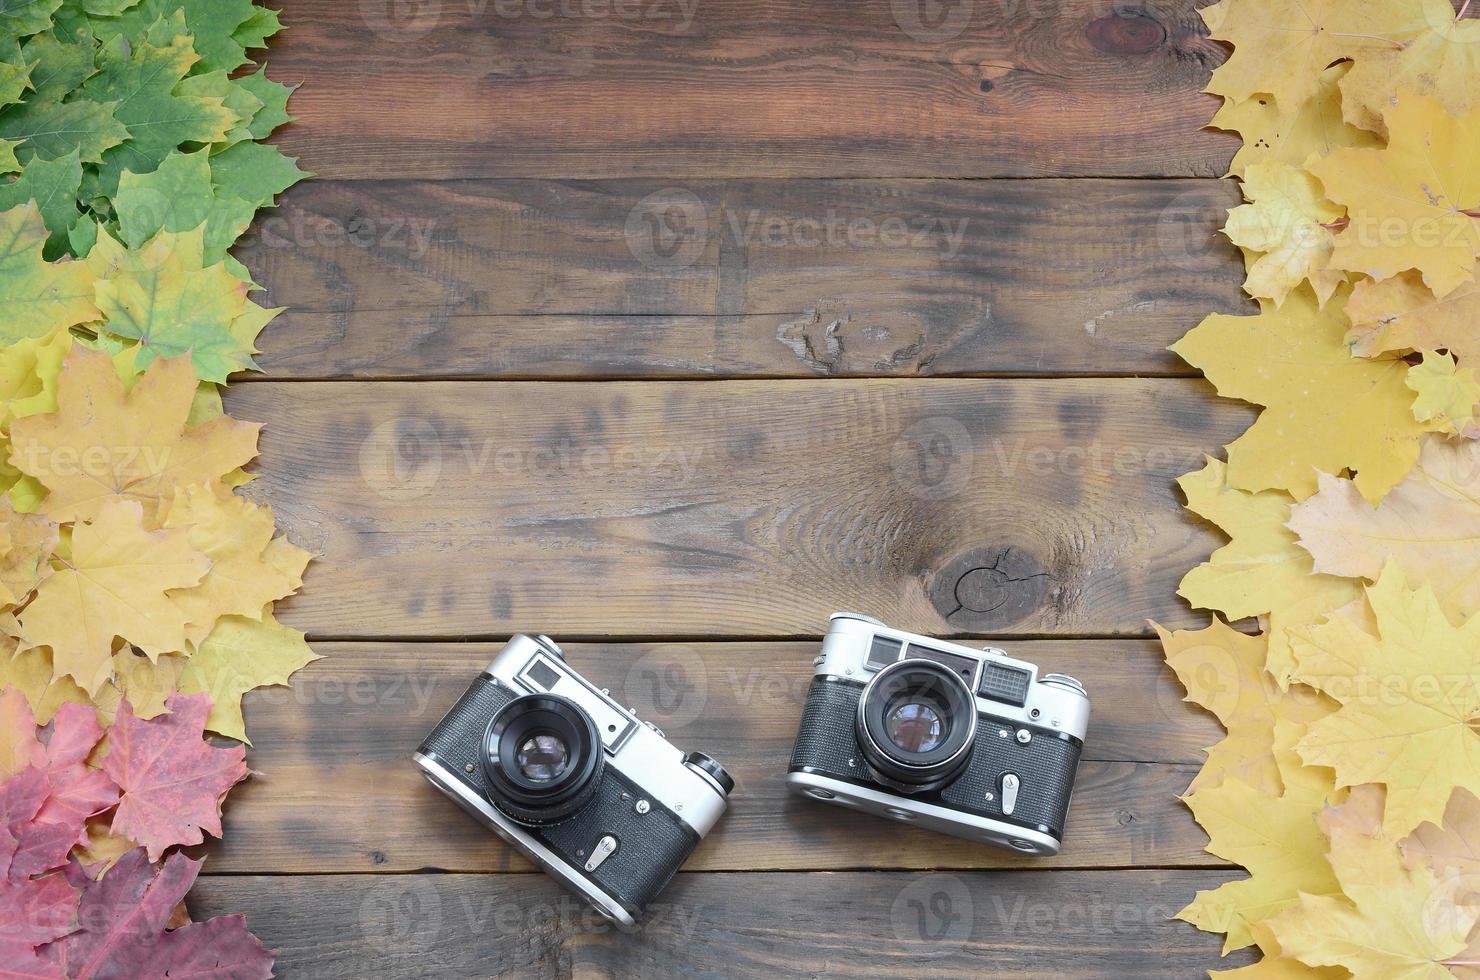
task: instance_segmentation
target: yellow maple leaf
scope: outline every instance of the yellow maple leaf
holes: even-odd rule
[[[302,585],[302,575],[310,554],[283,538],[274,539],[274,521],[271,509],[234,495],[225,489],[198,485],[181,489],[170,504],[162,526],[186,529],[191,545],[211,558],[212,568],[198,587],[174,593],[174,599],[187,616],[187,638],[192,648],[209,635],[221,616],[261,617],[265,606],[296,591]]]
[[[1267,923],[1286,955],[1313,966],[1340,967],[1350,971],[1355,980],[1439,980],[1456,977],[1444,964],[1465,951],[1468,933],[1480,917],[1480,907],[1448,903],[1436,876],[1428,868],[1405,868],[1395,845],[1388,840],[1339,829],[1332,832],[1328,862],[1341,886],[1342,896],[1302,894],[1298,904],[1271,918]]]
[[[1292,108],[1318,95],[1322,70],[1338,61],[1396,45],[1429,27],[1422,11],[1407,3],[1374,3],[1369,0],[1301,0],[1297,4],[1284,0],[1225,0],[1200,11],[1214,38],[1233,44],[1233,55],[1214,71],[1206,91],[1229,98],[1246,99],[1264,92]]]
[[[1240,101],[1226,100],[1209,123],[1210,127],[1237,132],[1243,141],[1230,162],[1230,175],[1243,176],[1252,165],[1262,162],[1278,162],[1294,167],[1303,167],[1312,155],[1324,156],[1338,147],[1370,147],[1382,145],[1374,134],[1344,122],[1339,82],[1351,66],[1349,62],[1342,62],[1328,68],[1319,75],[1317,95],[1288,109],[1271,95],[1262,94]]]
[[[1480,439],[1480,426],[1477,422],[1476,409],[1480,399],[1480,385],[1471,369],[1458,367],[1452,354],[1423,353],[1421,364],[1410,367],[1406,383],[1417,395],[1413,408],[1415,418],[1430,425],[1434,431]]]
[[[4,539],[0,552],[0,608],[14,607],[22,602],[51,571],[49,561],[58,543],[58,526],[44,516],[16,513],[8,498],[0,498],[0,538]]]
[[[1191,511],[1212,522],[1231,537],[1230,543],[1214,552],[1209,561],[1191,570],[1181,581],[1178,593],[1195,607],[1219,610],[1233,620],[1257,615],[1265,622],[1268,647],[1266,669],[1282,687],[1287,686],[1293,663],[1289,650],[1289,630],[1311,624],[1361,595],[1357,583],[1331,575],[1314,575],[1312,557],[1298,546],[1294,534],[1286,528],[1293,499],[1277,491],[1249,493],[1227,487],[1225,464],[1210,459],[1203,469],[1178,479]]]
[[[1183,798],[1211,839],[1206,851],[1247,868],[1251,877],[1227,882],[1215,889],[1201,891],[1177,916],[1205,931],[1227,932],[1223,953],[1249,946],[1255,941],[1251,926],[1296,903],[1300,894],[1333,895],[1340,890],[1326,859],[1327,840],[1315,818],[1337,793],[1329,769],[1302,765],[1289,748],[1303,727],[1282,721],[1278,724],[1274,752],[1284,789],[1280,794],[1264,793],[1234,779],[1197,790]]]
[[[1223,230],[1228,238],[1246,252],[1247,278],[1243,287],[1251,296],[1283,303],[1291,290],[1307,280],[1323,305],[1345,279],[1343,273],[1327,268],[1334,245],[1334,236],[1328,225],[1343,215],[1343,210],[1325,199],[1318,181],[1303,171],[1275,161],[1250,165],[1243,180],[1243,193],[1248,203],[1232,209]]]
[[[1401,46],[1380,47],[1364,51],[1340,84],[1345,118],[1357,126],[1387,136],[1382,114],[1392,106],[1395,92],[1401,90],[1436,97],[1450,115],[1462,116],[1480,104],[1480,88],[1474,81],[1480,77],[1480,20],[1459,20],[1449,0],[1419,0],[1428,26]]]
[[[45,337],[25,339],[0,350],[0,425],[7,425],[13,418],[55,410],[55,388],[62,361],[72,342],[69,332],[62,328]]]
[[[91,704],[91,699],[69,677],[55,678],[50,652],[43,648],[17,652],[16,637],[0,635],[0,691],[9,686],[20,690],[28,702],[39,726],[50,723],[58,708],[65,703]]]
[[[93,696],[99,721],[106,726],[111,726],[123,699],[127,697],[136,718],[150,719],[166,712],[166,699],[178,690],[181,676],[187,660],[184,655],[164,654],[155,660],[125,647],[113,656],[110,680]]]
[[[89,818],[85,823],[86,843],[77,847],[73,853],[92,878],[101,878],[125,853],[141,845],[122,835],[111,832],[112,813]]]
[[[1309,164],[1309,170],[1321,181],[1329,198],[1348,209],[1348,225],[1337,234],[1331,266],[1383,280],[1409,270],[1419,271],[1426,285],[1442,298],[1473,278],[1480,241],[1480,171],[1473,163],[1480,154],[1480,109],[1461,117],[1450,116],[1436,99],[1403,93],[1384,115],[1391,138],[1384,149],[1340,149]]]
[[[320,658],[308,647],[302,632],[282,625],[264,611],[260,619],[232,616],[222,618],[197,652],[189,658],[180,680],[180,690],[186,693],[204,692],[210,695],[212,706],[206,727],[219,734],[248,743],[241,708],[241,695],[257,687],[287,683],[294,672]]]
[[[11,424],[12,464],[41,483],[48,491],[40,506],[43,513],[59,522],[94,518],[107,502],[122,499],[137,501],[144,507],[146,520],[153,524],[163,503],[181,486],[217,481],[255,456],[258,425],[239,422],[224,416],[194,427],[187,427],[188,416],[198,387],[188,358],[159,360],[126,392],[108,355],[77,346],[68,354],[58,384],[56,413],[17,419]]]
[[[8,344],[26,338],[45,337],[58,330],[100,319],[101,313],[95,304],[93,277],[85,263],[68,260],[48,264],[41,253],[48,233],[36,203],[29,202],[0,214],[0,343]]]
[[[1452,626],[1429,587],[1412,592],[1399,569],[1391,565],[1366,592],[1379,631],[1376,636],[1337,616],[1292,638],[1298,668],[1294,678],[1329,694],[1342,705],[1334,713],[1313,723],[1297,748],[1306,764],[1333,767],[1340,786],[1379,783],[1387,785],[1383,830],[1396,840],[1426,821],[1438,822],[1454,789],[1480,790],[1480,734],[1472,726],[1480,713],[1480,694],[1474,683],[1474,651],[1480,648],[1480,615],[1460,627]]]
[[[1252,426],[1228,447],[1228,481],[1235,488],[1254,491],[1281,488],[1301,500],[1316,490],[1316,470],[1336,474],[1347,468],[1355,471],[1357,484],[1367,498],[1377,500],[1407,473],[1417,458],[1424,428],[1412,415],[1413,392],[1405,385],[1407,365],[1398,359],[1373,360],[1353,357],[1346,343],[1345,287],[1320,309],[1308,286],[1299,288],[1278,308],[1265,303],[1257,316],[1212,315],[1170,348],[1202,371],[1224,397],[1241,399],[1266,408]]]
[[[1226,737],[1207,750],[1207,760],[1188,788],[1194,790],[1232,779],[1268,796],[1279,796],[1285,787],[1271,749],[1276,723],[1282,719],[1304,725],[1333,711],[1336,704],[1324,695],[1300,684],[1283,691],[1265,668],[1268,648],[1267,637],[1244,635],[1216,618],[1203,630],[1168,631],[1153,623],[1163,643],[1166,659],[1187,692],[1186,701],[1200,705],[1214,714],[1228,731]]]
[[[1364,279],[1355,286],[1347,305],[1352,327],[1347,338],[1355,353],[1368,358],[1392,351],[1448,350],[1464,364],[1480,364],[1480,332],[1474,324],[1480,323],[1480,282],[1467,282],[1442,299],[1436,298],[1417,273],[1410,272],[1379,282]]]
[[[210,567],[207,557],[190,547],[186,534],[178,530],[146,531],[142,505],[128,500],[104,501],[93,520],[73,528],[70,558],[57,558],[57,569],[39,587],[35,597],[18,615],[25,647],[47,646],[52,650],[55,676],[72,676],[88,694],[97,694],[112,676],[113,641],[119,637],[154,657],[183,650],[185,643],[185,615],[168,595],[170,590],[197,585]]]
[[[1323,475],[1318,493],[1292,509],[1289,525],[1318,572],[1375,581],[1387,566],[1395,564],[1411,584],[1431,586],[1445,612],[1456,622],[1480,607],[1480,443],[1450,442],[1431,436],[1424,444],[1418,465],[1377,506],[1369,505],[1348,481]]]
[[[1262,955],[1262,960],[1248,966],[1224,971],[1209,971],[1210,980],[1344,980],[1351,975],[1345,969],[1325,967],[1311,967],[1284,955],[1283,950],[1266,923],[1250,923],[1251,934]]]

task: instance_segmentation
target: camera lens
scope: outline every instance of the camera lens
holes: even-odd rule
[[[861,696],[855,729],[864,760],[876,779],[904,792],[919,792],[938,788],[959,775],[968,762],[975,737],[977,721],[975,699],[963,680],[948,666],[922,659],[907,659],[890,664],[875,675]]]
[[[495,713],[485,731],[482,743],[483,771],[490,801],[513,819],[530,825],[562,820],[584,806],[596,791],[604,765],[604,750],[595,721],[574,702],[554,694],[533,694],[513,699]]]
[[[570,755],[565,744],[558,736],[551,733],[542,733],[533,736],[520,745],[516,758],[519,771],[530,780],[536,782],[547,782],[556,778],[565,770]]]
[[[899,700],[885,713],[885,730],[893,744],[903,750],[916,753],[927,753],[938,747],[944,741],[946,726],[939,713],[930,705],[914,698],[904,698]]]

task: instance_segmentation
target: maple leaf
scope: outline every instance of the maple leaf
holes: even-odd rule
[[[211,570],[197,587],[176,592],[173,599],[187,615],[187,639],[193,646],[206,638],[220,617],[234,615],[257,620],[263,616],[263,607],[296,591],[302,585],[302,575],[310,554],[281,538],[274,539],[274,522],[271,509],[222,490],[195,486],[182,489],[175,497],[164,520],[163,527],[185,529],[192,546],[212,560]]]
[[[93,17],[90,22],[99,41],[107,43],[120,36],[132,38],[142,35],[161,19],[172,22],[175,14],[183,15],[184,30],[191,35],[200,58],[198,71],[232,71],[246,62],[245,45],[234,37],[234,33],[255,20],[252,0],[142,0],[112,17]]]
[[[136,718],[145,719],[153,718],[165,712],[167,699],[178,690],[180,678],[187,659],[184,655],[162,655],[153,660],[126,647],[113,656],[111,679],[92,699],[99,718],[111,725],[119,708],[126,698],[129,702]]]
[[[157,870],[141,849],[127,852],[106,875],[91,881],[74,866],[73,880],[83,884],[77,918],[82,926],[58,942],[58,958],[71,977],[148,977],[229,976],[242,980],[270,977],[274,955],[248,934],[240,916],[218,918],[166,931],[175,910],[195,880],[202,862],[173,853]]]
[[[1427,423],[1435,431],[1480,439],[1480,426],[1477,422],[1476,409],[1480,399],[1480,385],[1471,369],[1459,369],[1452,355],[1424,352],[1421,364],[1410,367],[1406,381],[1408,385],[1418,396],[1413,405],[1415,419]]]
[[[109,272],[96,286],[97,304],[107,319],[107,332],[139,343],[135,363],[142,369],[157,358],[189,355],[200,379],[223,384],[232,372],[257,368],[251,357],[253,346],[232,332],[235,321],[248,314],[247,283],[237,279],[221,262],[208,266],[203,262],[203,228],[180,233],[160,232],[139,250],[113,250],[109,236],[102,236],[89,261],[108,261]]]
[[[48,492],[41,505],[44,514],[59,522],[94,519],[107,502],[123,499],[142,503],[146,520],[154,524],[161,507],[180,486],[217,481],[254,457],[259,425],[239,422],[224,416],[187,428],[197,389],[193,368],[187,358],[156,360],[127,393],[108,355],[77,346],[67,356],[58,383],[56,413],[17,419],[11,424],[12,464],[44,485]]]
[[[79,213],[76,198],[81,184],[83,169],[76,151],[52,161],[36,160],[27,165],[20,176],[7,184],[0,182],[0,211],[5,211],[29,201],[35,202],[50,234],[42,256],[50,261],[65,253],[68,232],[78,219]]]
[[[1446,913],[1434,914],[1439,883],[1427,868],[1404,868],[1396,848],[1387,840],[1338,829],[1332,833],[1329,860],[1344,896],[1301,895],[1299,906],[1287,909],[1267,922],[1287,955],[1313,966],[1344,967],[1358,980],[1434,980],[1454,976],[1442,964],[1465,949],[1467,933],[1480,915],[1480,908],[1456,905]]]
[[[53,412],[56,408],[55,396],[56,380],[67,351],[71,349],[72,339],[68,330],[58,330],[46,337],[25,339],[0,349],[0,426],[8,425],[10,419],[43,412]]]
[[[1326,574],[1315,575],[1312,557],[1297,544],[1295,535],[1286,527],[1293,499],[1276,490],[1252,494],[1227,487],[1225,464],[1210,458],[1202,470],[1183,476],[1178,482],[1187,499],[1188,509],[1213,523],[1230,536],[1230,543],[1214,552],[1207,562],[1191,570],[1180,582],[1178,593],[1195,607],[1219,610],[1233,620],[1256,615],[1267,620],[1268,657],[1266,667],[1281,687],[1286,687],[1293,664],[1289,644],[1289,630],[1316,622],[1332,611],[1360,597],[1361,591],[1356,582]]]
[[[1420,0],[1429,27],[1402,45],[1364,51],[1340,84],[1345,117],[1359,127],[1387,136],[1383,115],[1393,104],[1395,91],[1407,90],[1419,95],[1434,95],[1449,114],[1461,117],[1477,106],[1477,88],[1473,81],[1480,76],[1480,20],[1459,20],[1448,0]]]
[[[1287,106],[1297,106],[1318,95],[1322,71],[1335,62],[1392,46],[1429,27],[1422,13],[1407,4],[1383,4],[1360,0],[1303,0],[1299,4],[1278,0],[1225,0],[1199,11],[1214,37],[1234,45],[1232,56],[1214,71],[1206,91],[1233,99],[1247,99],[1264,92]]]
[[[29,0],[31,2],[7,4],[0,8],[0,34],[15,37],[22,37],[45,30],[50,26],[52,13],[61,5],[61,0]]]
[[[7,688],[0,692],[0,780],[8,779],[29,767],[39,767],[45,764],[44,750],[35,737],[35,720],[28,702],[21,692],[12,688]]]
[[[0,214],[0,343],[6,344],[26,338],[44,337],[56,330],[98,319],[101,315],[94,301],[93,277],[85,265],[74,261],[47,263],[42,256],[48,232],[37,205],[29,202]]]
[[[34,98],[0,111],[0,138],[16,144],[16,158],[23,162],[59,159],[75,152],[83,163],[97,163],[129,137],[129,130],[113,115],[114,105],[79,96],[66,102]]]
[[[85,825],[87,819],[108,810],[117,802],[118,789],[103,771],[86,765],[88,758],[104,734],[89,706],[68,703],[62,705],[56,714],[51,735],[46,745],[46,771],[51,790],[36,819],[44,822],[65,825],[72,831],[73,843],[86,842]]]
[[[1284,956],[1282,947],[1264,922],[1250,923],[1250,930],[1263,958],[1254,964],[1227,971],[1209,971],[1210,980],[1345,980],[1351,975],[1341,968],[1314,968]]]
[[[258,140],[266,139],[276,128],[293,120],[287,109],[287,102],[297,86],[288,86],[267,78],[265,66],[253,74],[245,75],[235,79],[236,83],[251,92],[260,103],[260,107],[253,116],[248,127],[251,138]]]
[[[24,601],[51,572],[49,562],[58,542],[58,526],[42,515],[16,513],[8,499],[0,499],[0,538],[4,539],[0,552],[0,607],[13,607]]]
[[[243,747],[217,748],[202,738],[210,704],[207,696],[175,694],[166,702],[170,712],[151,720],[137,720],[127,700],[120,707],[110,735],[110,750],[104,761],[104,769],[123,791],[111,829],[143,844],[154,861],[171,845],[201,843],[204,832],[221,836],[220,802],[226,791],[247,776]]]
[[[1378,782],[1388,786],[1383,828],[1390,837],[1400,838],[1425,821],[1439,822],[1451,793],[1458,788],[1480,791],[1480,734],[1470,726],[1480,711],[1480,695],[1473,683],[1473,652],[1480,644],[1480,615],[1458,628],[1452,626],[1428,587],[1411,592],[1399,569],[1390,566],[1366,592],[1378,628],[1376,636],[1339,617],[1301,632],[1293,641],[1298,668],[1294,678],[1328,693],[1342,704],[1334,713],[1313,723],[1297,749],[1307,764],[1333,767],[1339,786]]]
[[[1396,565],[1411,584],[1431,586],[1445,611],[1457,620],[1480,608],[1480,443],[1446,441],[1432,437],[1425,441],[1417,467],[1376,506],[1369,505],[1347,481],[1323,475],[1318,494],[1292,509],[1289,525],[1319,572],[1375,581],[1388,565]]]
[[[68,678],[55,678],[50,651],[43,648],[17,652],[14,637],[0,637],[0,688],[14,687],[24,695],[34,715],[37,724],[48,724],[62,704],[68,703],[91,704],[89,697]]]
[[[49,875],[38,879],[0,880],[0,921],[4,926],[4,936],[0,940],[0,961],[6,964],[36,962],[32,956],[34,949],[62,938],[77,929],[80,892],[61,875]]]
[[[111,678],[113,640],[121,637],[153,657],[185,647],[185,615],[168,596],[169,590],[197,585],[209,567],[208,558],[191,548],[183,530],[147,531],[143,524],[143,507],[131,500],[106,501],[92,522],[78,523],[72,532],[71,555],[38,589],[35,597],[18,615],[26,647],[47,646],[52,650],[56,676],[71,675],[88,694],[94,694]]]
[[[177,94],[176,87],[198,60],[189,35],[180,34],[159,45],[144,39],[132,44],[117,36],[103,45],[98,56],[98,72],[83,83],[82,94],[99,102],[114,102],[113,117],[127,127],[129,139],[103,152],[99,173],[102,193],[111,197],[124,169],[143,174],[153,170],[170,153],[186,142],[211,143],[221,140],[239,120],[219,98]]]
[[[1472,282],[1461,286],[1442,299],[1435,297],[1417,273],[1405,273],[1381,282],[1363,280],[1356,285],[1346,307],[1353,325],[1347,339],[1357,354],[1370,357],[1391,351],[1447,350],[1466,364],[1480,362],[1480,333],[1473,325],[1480,320],[1480,282]]]
[[[219,734],[248,743],[241,711],[241,697],[245,692],[264,685],[287,684],[293,672],[320,658],[308,647],[302,632],[280,625],[268,614],[259,620],[236,616],[222,618],[200,648],[186,663],[180,679],[180,690],[185,693],[203,692],[209,695],[212,707],[206,727]]]
[[[1308,280],[1323,305],[1345,279],[1341,273],[1327,268],[1335,240],[1328,225],[1342,215],[1343,210],[1325,199],[1319,183],[1306,172],[1274,161],[1250,165],[1244,177],[1243,194],[1250,203],[1232,209],[1223,231],[1230,240],[1245,250],[1248,275],[1243,288],[1252,296],[1283,303],[1291,290]]]
[[[212,156],[210,160],[213,182],[229,195],[246,200],[259,208],[271,205],[275,196],[305,177],[310,175],[298,168],[296,159],[285,156],[275,145],[255,142],[242,142]]]
[[[1440,878],[1460,883],[1472,893],[1480,883],[1480,798],[1465,790],[1457,790],[1451,797],[1441,822],[1437,824],[1425,822],[1400,844],[1407,867],[1430,866]],[[1457,896],[1471,903],[1480,897],[1474,893]]]
[[[262,101],[248,88],[229,76],[225,70],[200,74],[193,74],[185,78],[176,88],[176,94],[217,98],[236,118],[236,124],[212,147],[220,149],[251,138],[250,123],[263,106]]]
[[[1339,149],[1323,159],[1311,161],[1308,168],[1322,183],[1328,197],[1348,210],[1348,225],[1337,234],[1331,266],[1382,280],[1415,269],[1435,294],[1442,298],[1473,278],[1480,245],[1480,222],[1470,212],[1480,213],[1480,170],[1471,165],[1480,152],[1480,109],[1460,118],[1448,115],[1435,99],[1404,94],[1384,115],[1391,138],[1383,149]]]
[[[1278,308],[1262,303],[1259,316],[1212,315],[1170,348],[1202,371],[1224,397],[1240,399],[1266,407],[1251,427],[1227,447],[1229,484],[1243,490],[1283,489],[1302,499],[1315,491],[1317,470],[1335,474],[1352,468],[1359,489],[1371,500],[1379,499],[1414,465],[1425,428],[1412,416],[1413,393],[1405,384],[1407,366],[1402,361],[1353,358],[1346,344],[1345,288],[1320,309],[1308,287],[1300,287]]]
[[[123,174],[113,207],[118,216],[122,240],[131,247],[140,248],[160,231],[189,232],[202,227],[202,264],[209,265],[221,262],[228,249],[249,225],[257,208],[250,202],[221,192],[213,185],[208,150],[204,149],[189,153],[172,153],[153,172],[143,175]],[[228,295],[238,290],[235,283],[226,286]]]
[[[1211,839],[1206,851],[1249,869],[1250,878],[1227,882],[1215,889],[1200,891],[1196,899],[1177,916],[1205,931],[1226,932],[1224,954],[1254,943],[1251,923],[1259,922],[1296,903],[1301,895],[1334,895],[1341,890],[1326,860],[1327,839],[1315,819],[1336,791],[1329,770],[1303,766],[1289,749],[1301,727],[1282,722],[1274,753],[1285,790],[1277,795],[1261,792],[1231,777],[1214,787],[1201,788],[1183,798]]]
[[[1215,715],[1228,732],[1225,738],[1207,750],[1207,760],[1188,788],[1196,790],[1232,779],[1254,791],[1270,796],[1279,796],[1285,788],[1275,758],[1270,751],[1276,725],[1281,719],[1306,724],[1335,710],[1335,703],[1320,693],[1298,684],[1283,691],[1266,671],[1267,637],[1242,635],[1215,617],[1208,628],[1170,632],[1153,623],[1164,647],[1166,659],[1188,694],[1183,700],[1202,706]]]

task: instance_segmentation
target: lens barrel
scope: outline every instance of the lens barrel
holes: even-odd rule
[[[877,779],[904,792],[921,792],[938,788],[960,774],[969,760],[977,726],[976,700],[962,679],[948,666],[922,659],[907,659],[890,664],[875,674],[860,698],[855,730],[867,765]]]
[[[512,819],[527,824],[542,824],[562,820],[588,803],[597,788],[604,765],[604,750],[595,721],[573,701],[557,695],[544,693],[522,696],[507,703],[494,714],[485,730],[481,746],[483,770],[491,802]]]

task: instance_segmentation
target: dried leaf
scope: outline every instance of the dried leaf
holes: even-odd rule
[[[201,843],[204,832],[221,836],[220,803],[226,791],[248,775],[242,747],[214,748],[202,738],[210,706],[207,696],[175,694],[168,701],[169,713],[148,721],[136,719],[127,701],[121,705],[110,736],[110,749],[103,768],[124,791],[112,825],[113,832],[124,834],[145,846],[154,861],[171,845]]]
[[[1238,132],[1244,142],[1230,163],[1230,174],[1243,176],[1253,164],[1268,161],[1302,168],[1312,155],[1324,156],[1340,146],[1373,147],[1382,145],[1375,135],[1344,122],[1341,96],[1337,85],[1351,66],[1347,61],[1328,67],[1319,77],[1317,95],[1288,109],[1269,95],[1258,95],[1241,101],[1227,100],[1209,123],[1211,127]]]
[[[264,685],[287,684],[293,673],[318,658],[307,645],[302,632],[280,625],[268,614],[259,621],[238,616],[223,617],[201,647],[187,662],[179,681],[180,691],[187,693],[203,692],[209,696],[212,706],[206,727],[219,734],[248,743],[241,708],[241,698],[245,692]]]
[[[1394,104],[1394,93],[1406,90],[1421,96],[1434,96],[1449,114],[1461,117],[1476,107],[1480,89],[1474,82],[1480,75],[1480,20],[1458,20],[1449,0],[1420,0],[1428,28],[1401,46],[1380,47],[1364,52],[1340,84],[1345,117],[1356,125],[1384,136],[1388,133],[1382,117]]]
[[[0,343],[7,344],[27,338],[45,337],[55,331],[98,319],[101,313],[95,303],[93,276],[84,264],[74,261],[47,262],[42,256],[48,232],[39,210],[33,202],[0,213]]]
[[[1415,419],[1429,424],[1434,431],[1480,439],[1480,425],[1477,421],[1476,411],[1480,398],[1480,384],[1470,368],[1458,368],[1452,355],[1424,352],[1421,364],[1410,367],[1406,383],[1417,395],[1413,408]]]
[[[1431,438],[1425,442],[1417,467],[1376,506],[1369,505],[1348,481],[1323,475],[1319,493],[1293,508],[1289,525],[1319,572],[1375,581],[1388,564],[1396,565],[1411,584],[1431,586],[1445,611],[1457,622],[1480,607],[1480,444]]]
[[[1381,282],[1364,280],[1356,285],[1346,307],[1353,325],[1347,339],[1357,355],[1375,357],[1384,353],[1444,349],[1455,355],[1463,365],[1480,364],[1480,331],[1474,327],[1480,320],[1480,282],[1467,282],[1442,299],[1436,298],[1417,273],[1409,272]]]
[[[1341,272],[1327,268],[1334,245],[1334,235],[1328,226],[1342,215],[1343,210],[1325,199],[1318,181],[1303,171],[1275,161],[1250,165],[1244,176],[1243,191],[1247,204],[1232,209],[1223,231],[1232,242],[1244,249],[1248,274],[1243,288],[1253,297],[1283,303],[1292,289],[1308,281],[1323,305],[1345,279]]]

